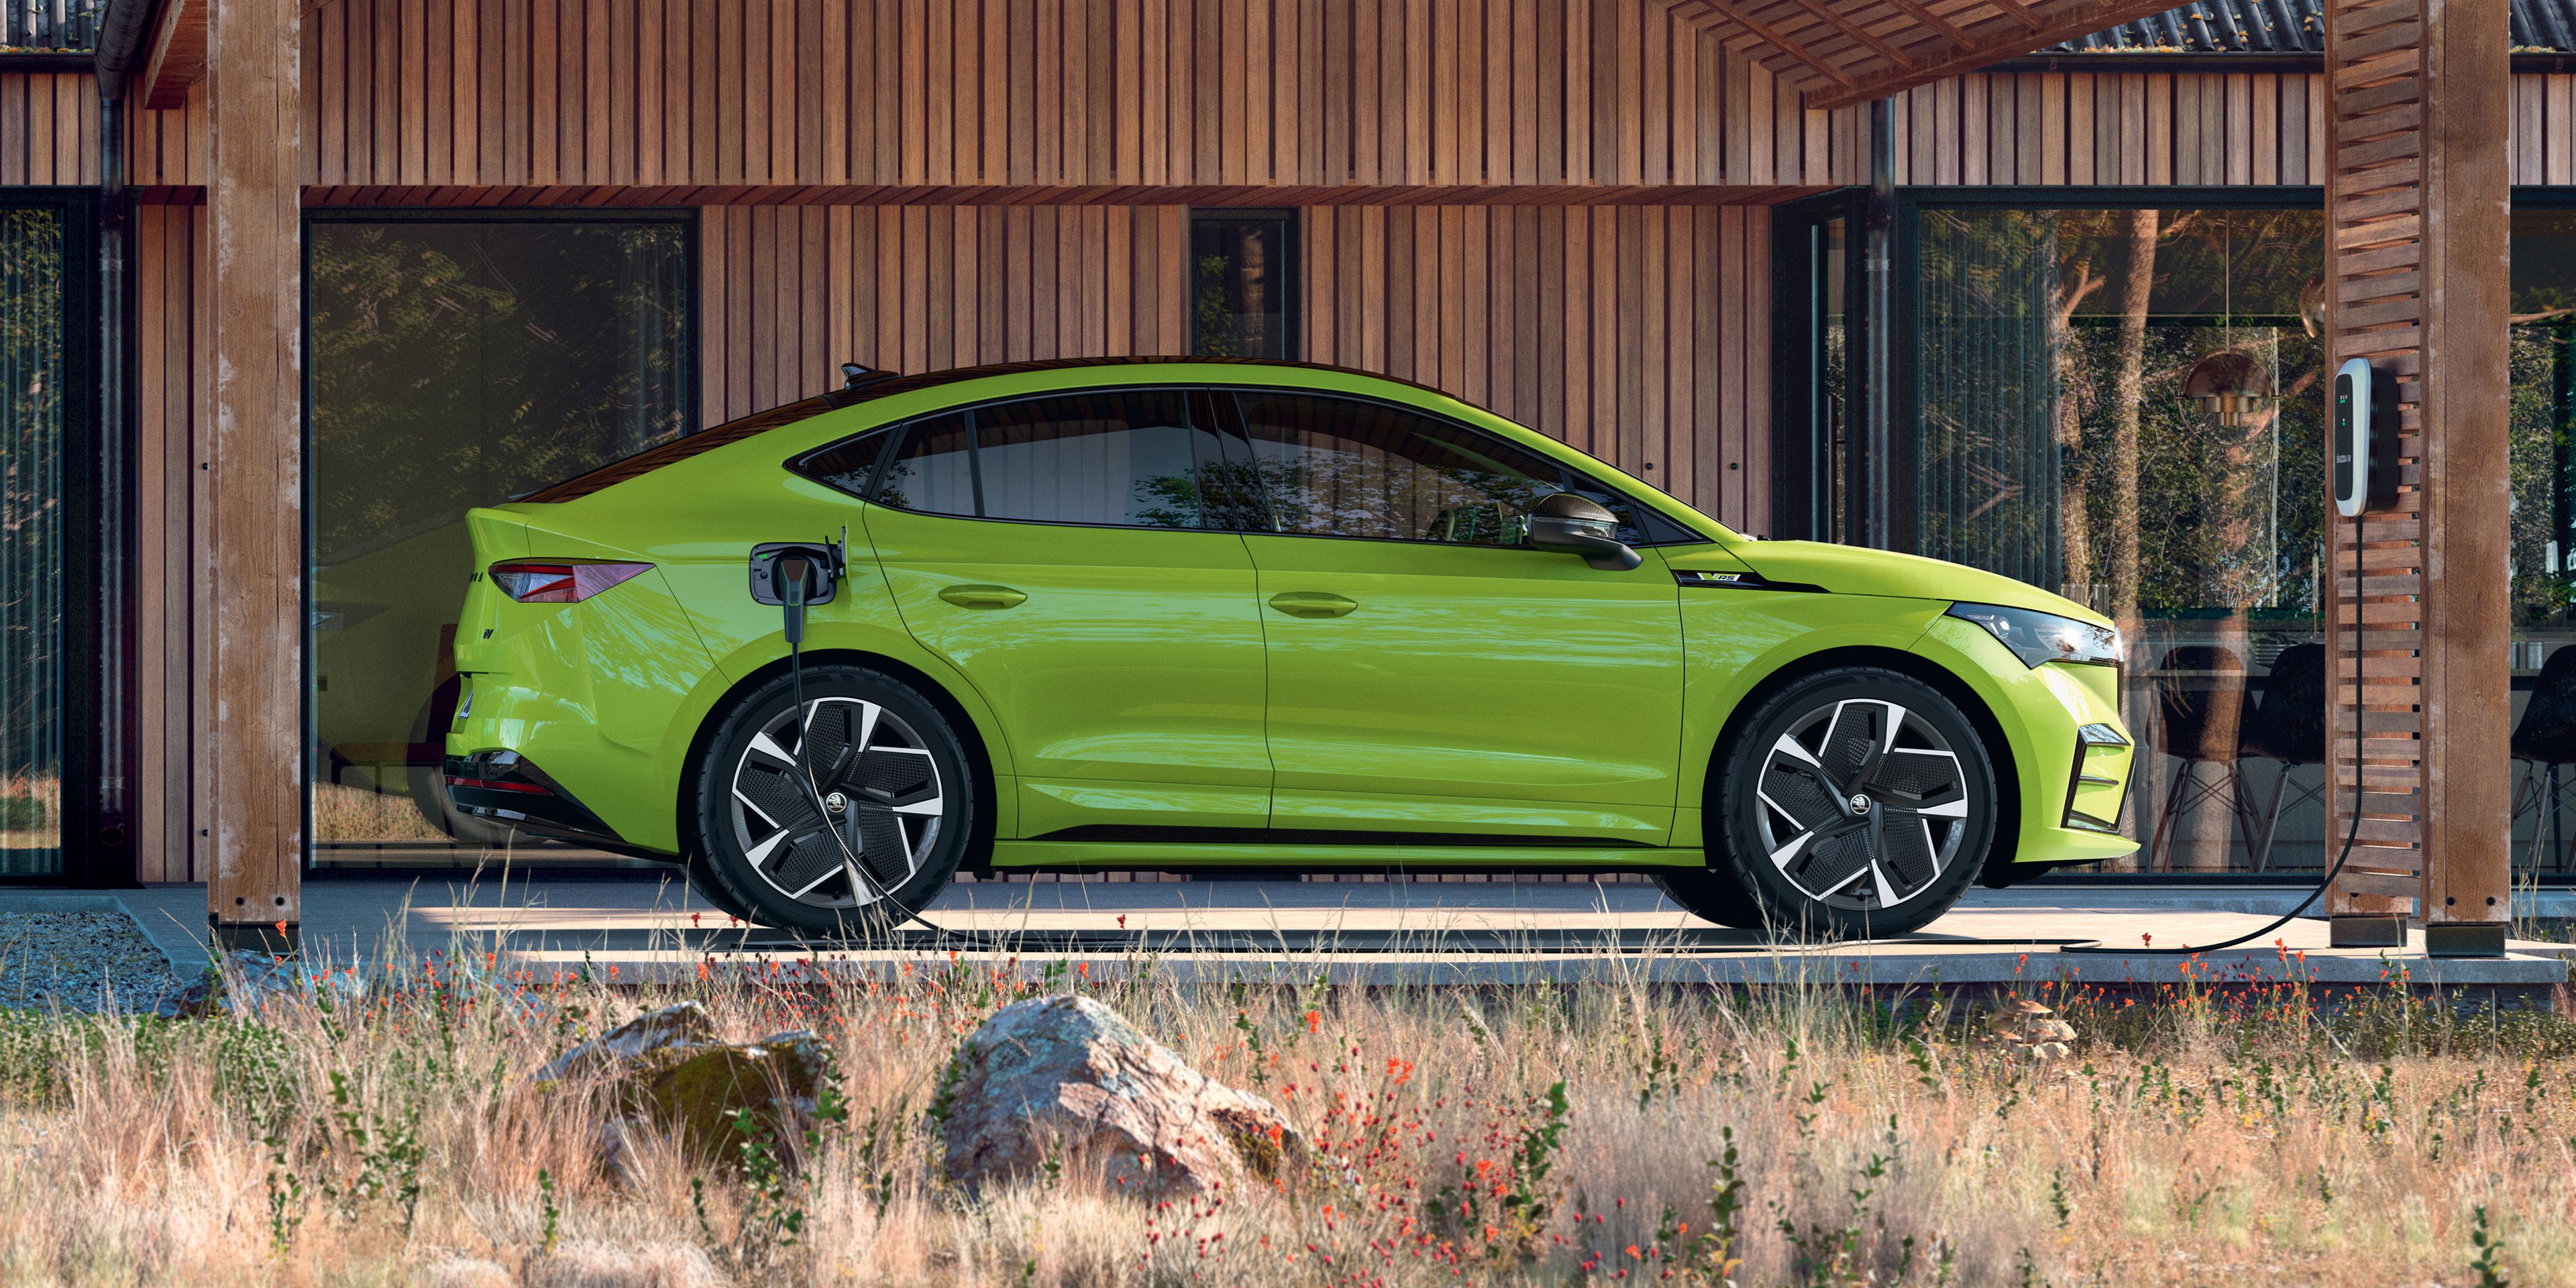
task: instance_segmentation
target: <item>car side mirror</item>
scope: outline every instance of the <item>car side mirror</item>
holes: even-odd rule
[[[1643,558],[1631,547],[1617,538],[1617,519],[1606,507],[1571,492],[1559,492],[1541,499],[1529,514],[1527,543],[1531,548],[1579,555],[1593,568],[1611,571],[1628,571],[1640,566]]]

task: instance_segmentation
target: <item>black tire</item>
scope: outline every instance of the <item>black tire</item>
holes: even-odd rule
[[[1984,866],[2000,812],[1993,757],[1975,727],[1948,697],[1918,678],[1879,667],[1844,667],[1800,678],[1760,704],[1723,749],[1713,797],[1719,808],[1705,898],[1715,919],[1746,915],[1751,925],[1794,940],[1878,938],[1911,933],[1948,911]]]
[[[696,766],[701,872],[730,905],[758,924],[818,937],[880,936],[907,921],[945,887],[978,839],[976,785],[965,746],[947,715],[902,681],[862,666],[809,666],[803,679],[804,720],[798,721],[790,678],[783,675],[744,696],[724,717]]]
[[[704,852],[690,854],[682,860],[682,868],[689,890],[715,910],[738,922],[756,924],[751,908],[741,903],[713,874]],[[734,927],[706,927],[712,929],[730,929]]]
[[[1722,926],[1740,929],[1761,929],[1765,923],[1758,902],[1736,882],[1731,870],[1710,866],[1694,869],[1673,869],[1656,872],[1654,879],[1665,897],[1691,914]]]

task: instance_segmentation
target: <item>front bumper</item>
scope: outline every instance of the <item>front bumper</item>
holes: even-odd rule
[[[1981,627],[1955,617],[1937,619],[1916,648],[1967,681],[1992,712],[2009,745],[2020,805],[2019,828],[2006,863],[2060,865],[2103,861],[2136,852],[2138,843],[2122,833],[2119,822],[2129,791],[2136,748],[2119,714],[2120,669],[2112,666],[2051,662],[2033,669]]]

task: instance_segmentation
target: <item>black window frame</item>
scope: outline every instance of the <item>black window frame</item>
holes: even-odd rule
[[[1869,463],[1865,401],[1868,350],[1873,334],[1868,318],[1865,260],[1867,190],[1848,188],[1782,204],[1773,213],[1773,337],[1774,445],[1772,457],[1772,531],[1762,535],[1853,544],[1865,544]],[[1844,224],[1840,305],[1846,328],[1844,370],[1839,390],[1846,417],[1843,469],[1831,470],[1832,452],[1823,427],[1822,322],[1828,303],[1821,288],[1831,252],[1821,248],[1820,233],[1835,220]],[[1839,525],[1832,520],[1838,508],[1845,518]]]

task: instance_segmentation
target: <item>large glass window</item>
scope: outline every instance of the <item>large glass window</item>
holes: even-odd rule
[[[65,726],[66,491],[63,440],[66,427],[65,226],[59,209],[0,208],[0,876],[48,876],[62,873],[60,818]]]
[[[517,841],[447,808],[438,772],[456,695],[450,649],[471,559],[463,512],[575,475],[691,428],[689,226],[674,219],[602,220],[316,220],[309,234],[309,505],[312,619],[312,831],[316,861],[384,861],[412,855],[450,862],[455,842],[478,848]]]
[[[2328,855],[2320,800],[2324,692],[2320,580],[2329,510],[2323,470],[2326,372],[2323,221],[2318,210],[2190,207],[2041,209],[1924,202],[1912,217],[1913,309],[1897,350],[1908,358],[1897,465],[1900,545],[2052,588],[2118,619],[2130,640],[2123,713],[2145,750],[2123,824],[2146,848],[2119,867],[2161,870],[2315,869]],[[2518,718],[2544,658],[2571,640],[2570,417],[2576,410],[2576,212],[2525,208],[2514,213],[2511,449],[2514,645],[2497,644],[2496,666],[2513,668]],[[2529,866],[2536,809],[2517,820],[2517,862]]]

